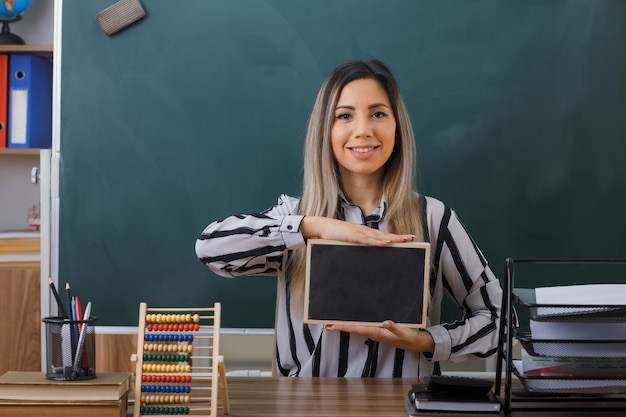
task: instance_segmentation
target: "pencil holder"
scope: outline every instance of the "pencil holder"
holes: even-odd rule
[[[50,380],[83,380],[96,378],[95,365],[96,360],[95,343],[95,327],[96,317],[90,316],[87,320],[71,320],[60,317],[48,317],[42,319],[46,329],[46,378]]]

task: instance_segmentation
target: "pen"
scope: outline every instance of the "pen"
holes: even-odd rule
[[[78,342],[77,350],[74,361],[73,367],[73,371],[72,375],[75,377],[80,367],[82,354],[84,348],[85,338],[85,334],[87,331],[87,323],[82,328]],[[84,318],[88,319],[90,315],[91,306],[91,302],[88,302],[83,315]]]
[[[78,296],[73,296],[74,306],[75,310],[75,320],[79,321],[83,320],[82,311],[82,306],[80,300]],[[77,326],[78,333],[80,334],[82,326],[82,324],[78,323]]]
[[[75,320],[75,313],[74,309],[72,305],[72,298],[70,285],[66,281],[66,292],[69,310],[70,328],[71,353],[72,360],[74,362],[77,345],[77,340],[78,336],[77,331],[73,323],[71,322]]]

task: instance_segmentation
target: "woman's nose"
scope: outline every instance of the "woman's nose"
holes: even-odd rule
[[[356,125],[355,130],[355,136],[358,137],[370,137],[372,134],[372,128],[371,121],[367,118],[359,118]]]

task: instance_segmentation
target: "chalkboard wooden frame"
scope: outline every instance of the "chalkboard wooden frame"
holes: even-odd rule
[[[392,244],[385,247],[379,247],[319,239],[310,239],[307,244],[307,262],[305,292],[305,322],[322,324],[341,323],[355,325],[378,326],[385,320],[390,319],[403,327],[425,328],[429,298],[430,244],[425,242],[415,242]],[[351,257],[355,262],[348,261],[345,257]],[[381,279],[382,273],[387,278]]]

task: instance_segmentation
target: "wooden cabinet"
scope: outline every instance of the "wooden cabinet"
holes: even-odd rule
[[[38,265],[26,264],[22,265],[18,264],[4,265],[0,263],[0,353],[0,375],[10,370],[17,371],[41,371],[40,322],[40,269]]]

